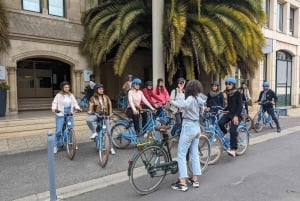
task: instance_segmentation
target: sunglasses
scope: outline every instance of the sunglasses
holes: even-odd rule
[[[184,83],[183,82],[179,82],[178,84],[183,85]]]
[[[234,85],[230,82],[225,82],[225,85]]]

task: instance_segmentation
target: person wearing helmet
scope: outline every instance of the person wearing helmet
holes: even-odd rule
[[[153,82],[151,81],[146,81],[145,86],[142,91],[145,97],[152,106],[152,107],[157,108],[159,107],[158,103],[159,101],[159,97],[156,96],[153,92]],[[143,121],[142,122],[142,126],[144,126],[146,124],[147,120],[147,115],[146,113],[142,113],[142,117]],[[144,102],[141,102],[141,105],[143,109],[149,109],[147,105],[146,106]]]
[[[145,97],[143,93],[140,89],[140,86],[142,82],[141,79],[137,78],[134,78],[132,82],[132,87],[129,91],[128,94],[128,98],[129,104],[127,109],[126,110],[126,114],[128,117],[133,119],[134,127],[135,130],[137,134],[141,134],[140,131],[139,125],[140,111],[142,109],[141,102],[142,102],[147,106],[153,111],[156,111]]]
[[[153,88],[154,93],[159,99],[159,106],[162,106],[166,104],[169,100],[169,94],[164,84],[164,82],[162,78],[159,78],[157,81],[157,86]]]
[[[219,106],[223,108],[225,107],[224,95],[223,94],[219,89],[219,82],[217,81],[213,81],[211,84],[211,88],[209,93],[207,95],[207,100],[206,105],[208,110],[215,106]],[[214,107],[213,111],[217,110]]]
[[[185,89],[185,93],[178,94],[178,106],[183,109],[182,118],[183,116],[182,124],[182,128],[179,139],[177,152],[178,162],[178,176],[179,180],[170,186],[172,189],[184,192],[188,190],[187,179],[191,183],[194,188],[199,188],[199,179],[198,177],[202,174],[199,161],[199,152],[198,148],[199,142],[199,138],[201,133],[199,125],[199,116],[201,108],[206,101],[206,96],[202,94],[203,88],[201,82],[197,80],[192,80],[187,83]],[[187,162],[187,157],[188,149],[190,154],[192,165],[192,177],[188,179]]]
[[[127,95],[127,92],[131,89],[132,85],[133,75],[129,74],[128,76],[128,80],[122,85],[122,89]]]
[[[184,94],[184,89],[186,81],[184,78],[181,77],[177,79],[177,87],[171,91],[170,98],[170,109],[172,113],[175,117],[175,124],[172,129],[171,132],[172,135],[175,135],[175,132],[178,126],[181,124],[182,120],[182,110],[179,106],[177,101],[180,94]]]
[[[278,99],[278,98],[275,92],[269,88],[270,86],[269,82],[264,81],[262,87],[263,85],[263,90],[260,92],[258,100],[254,102],[257,102],[262,105],[264,111],[265,111],[271,116],[275,123],[277,128],[277,132],[281,132],[281,130],[278,119],[277,118],[274,113],[274,106]]]
[[[250,100],[251,102],[251,98],[249,90],[246,83],[244,81],[243,83],[242,81],[241,86],[239,90],[242,96],[242,100],[245,107],[246,113],[249,114],[248,108],[248,104]]]
[[[94,122],[96,122],[98,118],[94,113],[103,113],[112,117],[113,114],[112,109],[112,104],[110,99],[109,96],[105,95],[104,92],[104,85],[100,83],[97,83],[94,87],[94,93],[92,97],[90,98],[89,103],[88,113],[89,115],[86,120],[86,122],[88,126],[92,133],[91,137],[89,137],[93,140],[94,140],[98,134],[95,127]],[[105,123],[110,137],[111,154],[116,154],[115,150],[113,149],[112,138],[110,130],[110,121],[107,119]]]
[[[70,83],[66,81],[62,81],[60,85],[60,92],[57,93],[52,102],[51,111],[57,114],[56,115],[55,119],[56,121],[55,140],[54,153],[57,153],[58,149],[59,142],[61,137],[61,133],[66,116],[69,112],[73,113],[75,108],[79,111],[82,111],[78,104],[73,94],[71,93],[70,88]],[[74,121],[72,117],[71,120],[71,127],[74,127]]]
[[[225,80],[227,100],[227,105],[225,109],[229,113],[224,114],[219,121],[219,126],[225,136],[227,132],[225,125],[226,124],[231,121],[231,126],[229,130],[230,134],[230,149],[226,151],[229,155],[234,157],[236,156],[237,142],[237,138],[238,134],[237,129],[242,117],[241,115],[242,109],[242,97],[240,92],[236,88],[236,79],[231,77],[229,77]]]

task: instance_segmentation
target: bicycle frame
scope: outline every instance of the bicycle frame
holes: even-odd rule
[[[68,133],[70,129],[73,129],[70,126],[72,125],[71,120],[72,117],[73,119],[73,114],[69,113],[70,114],[66,114],[66,116],[64,118],[64,124],[62,130],[62,143],[65,144],[67,143],[68,137]]]
[[[106,124],[106,120],[109,120],[110,116],[101,114],[100,114],[95,113],[93,114],[97,116],[97,124],[96,131],[98,134],[98,136],[96,138],[96,146],[97,150],[99,149],[100,145],[102,142],[102,138],[104,133],[108,133],[107,127]]]

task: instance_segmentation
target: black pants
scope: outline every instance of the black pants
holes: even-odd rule
[[[176,129],[177,131],[178,125],[179,127],[182,121],[182,112],[177,112],[179,113],[175,113],[175,124],[172,129],[171,132],[172,136],[176,135],[175,134]]]
[[[265,111],[270,115],[271,115],[272,118],[276,125],[277,129],[281,128],[280,127],[279,122],[276,116],[275,117],[274,108],[272,107],[263,107],[264,112]]]
[[[235,125],[232,122],[231,125],[229,132],[230,132],[230,143],[231,149],[237,150],[237,144],[238,130],[237,132],[238,125],[239,124]],[[228,114],[224,114],[221,118],[218,123],[221,130],[224,134],[227,133],[227,129],[225,128],[225,124],[232,120],[232,119]],[[240,122],[241,118],[242,117],[238,117],[238,121]]]
[[[140,113],[136,114],[134,114],[132,108],[128,108],[126,112],[126,114],[129,118],[133,119],[134,128],[137,133],[138,135],[140,131],[139,124]]]

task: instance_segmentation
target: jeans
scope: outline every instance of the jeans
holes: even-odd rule
[[[71,111],[71,108],[69,107],[65,108],[64,109],[64,116],[60,116],[56,115],[55,120],[56,120],[56,124],[55,139],[55,146],[56,148],[59,144],[60,138],[61,138],[63,125],[68,113]],[[71,126],[69,127],[73,128],[74,126],[74,121],[73,117],[70,118],[71,124]]]
[[[179,178],[188,178],[187,167],[187,162],[186,158],[188,150],[189,148],[190,150],[190,154],[192,165],[192,169],[193,175],[202,175],[199,159],[198,147],[199,141],[200,129],[199,122],[197,121],[193,121],[185,119],[184,119],[182,123],[182,129],[179,140],[178,147],[178,160]]]

